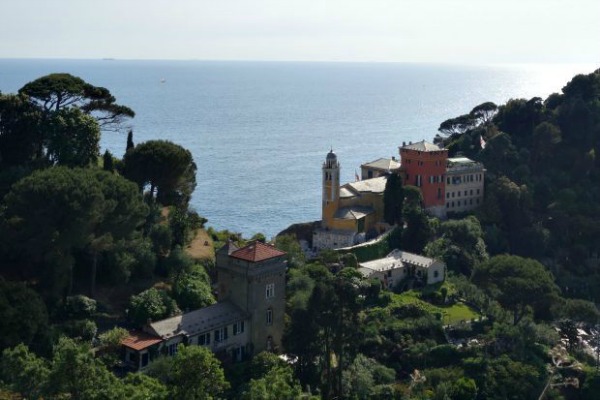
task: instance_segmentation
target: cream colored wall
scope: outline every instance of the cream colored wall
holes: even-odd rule
[[[444,281],[445,277],[445,264],[439,261],[435,261],[432,265],[427,268],[427,284],[432,284]],[[435,272],[437,272],[439,276],[435,277]]]

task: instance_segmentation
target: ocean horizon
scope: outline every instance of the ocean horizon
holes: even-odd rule
[[[49,73],[67,72],[80,77],[89,83],[109,89],[119,103],[131,107],[137,116],[128,122],[122,132],[102,132],[101,151],[108,150],[121,158],[126,148],[126,129],[133,129],[135,143],[156,139],[170,140],[190,149],[198,166],[197,185],[190,205],[209,221],[207,225],[242,233],[246,238],[260,231],[270,238],[293,223],[319,220],[321,207],[321,165],[330,147],[336,152],[342,168],[341,182],[352,181],[361,164],[382,157],[398,156],[398,146],[404,142],[434,139],[440,122],[468,112],[486,100],[501,104],[512,98],[545,97],[560,90],[575,74],[592,72],[599,67],[587,64],[519,64],[486,66],[419,63],[153,60],[91,59],[0,59],[0,92],[13,94],[26,83]]]

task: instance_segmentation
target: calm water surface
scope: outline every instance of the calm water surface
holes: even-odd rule
[[[95,85],[107,87],[119,102],[135,110],[137,116],[130,122],[136,143],[152,139],[168,139],[190,149],[198,166],[197,185],[191,205],[216,228],[242,232],[246,237],[260,231],[270,237],[295,222],[320,219],[321,163],[332,146],[342,165],[342,181],[351,181],[362,163],[398,154],[397,147],[404,141],[432,140],[440,123],[446,119],[465,113],[484,101],[502,103],[511,98],[544,97],[560,90],[575,73],[591,73],[595,67],[583,65],[469,66],[413,64],[162,61],[82,60],[0,60],[0,92],[15,92],[26,83],[50,72],[69,72]],[[117,156],[123,156],[126,144],[126,133],[105,132],[102,138],[102,151],[108,149]]]

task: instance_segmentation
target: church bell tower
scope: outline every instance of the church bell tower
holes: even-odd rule
[[[323,189],[322,200],[322,227],[325,228],[331,227],[334,215],[337,210],[338,206],[340,187],[340,165],[335,154],[332,149],[327,155],[322,167],[323,180],[322,185]]]

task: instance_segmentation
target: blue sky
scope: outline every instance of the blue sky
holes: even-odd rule
[[[600,66],[600,0],[594,0],[233,0],[0,0],[0,58],[96,58],[159,59],[250,60],[442,62],[477,64],[504,63],[590,63]]]

